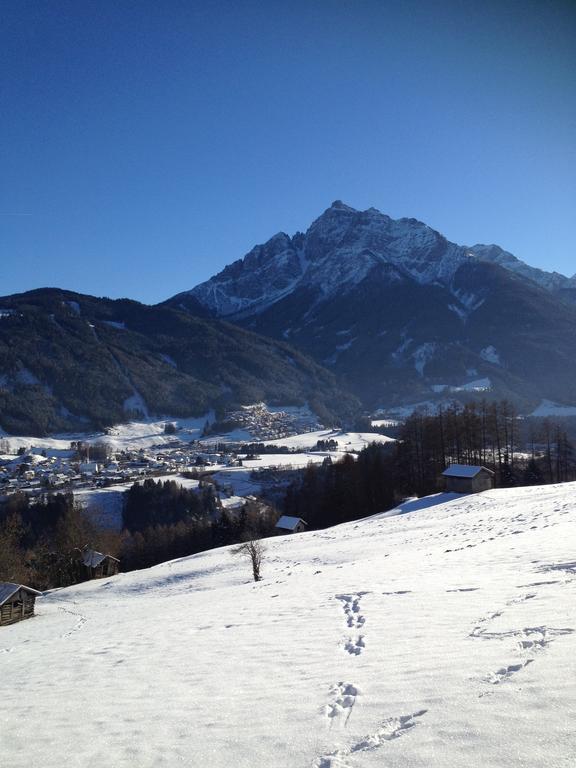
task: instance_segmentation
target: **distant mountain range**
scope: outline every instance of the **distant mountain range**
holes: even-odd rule
[[[343,391],[332,374],[284,342],[275,341],[221,321],[181,312],[166,306],[151,307],[128,300],[101,299],[56,289],[44,289],[0,299],[0,427],[8,433],[36,435],[74,430],[84,431],[147,415],[200,416],[212,409],[223,411],[226,407],[263,401],[276,405],[307,404],[327,424],[340,422],[358,413],[358,401]]]
[[[199,305],[210,314],[262,334],[285,340],[333,371],[345,387],[360,397],[367,408],[455,397],[510,397],[524,408],[543,400],[576,403],[576,276],[570,278],[532,268],[496,245],[459,246],[416,219],[394,220],[373,208],[361,212],[336,200],[305,232],[290,236],[281,232],[206,282],[167,301],[169,306],[197,314]]]
[[[281,232],[204,283],[153,308],[127,299],[114,301],[48,288],[0,298],[0,429],[19,435],[102,428],[134,416],[194,416],[263,400],[275,405],[300,405],[308,403],[326,425],[353,418],[361,409],[389,409],[415,403],[436,403],[451,399],[510,397],[525,411],[543,400],[576,405],[576,279],[532,268],[497,246],[459,246],[416,219],[394,220],[373,208],[361,212],[337,201],[304,232],[291,237]]]

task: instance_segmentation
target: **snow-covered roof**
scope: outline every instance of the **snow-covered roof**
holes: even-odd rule
[[[451,477],[472,478],[479,474],[483,470],[493,475],[493,471],[485,467],[477,465],[470,465],[452,464],[443,472],[443,476]]]
[[[41,595],[42,593],[34,589],[27,586],[8,582],[0,582],[0,605],[2,605],[6,602],[17,592],[21,589],[23,589],[28,592],[35,595]]]
[[[85,549],[82,554],[82,561],[85,566],[94,568],[98,566],[102,561],[108,557],[113,560],[119,561],[118,559],[110,555],[108,555],[89,549]]]
[[[282,516],[276,524],[276,528],[279,528],[287,530],[295,530],[300,523],[307,525],[305,521],[298,517],[286,516]]]
[[[246,499],[240,496],[233,495],[227,498],[221,498],[221,503],[223,508],[228,509],[235,509],[241,507],[245,505]]]

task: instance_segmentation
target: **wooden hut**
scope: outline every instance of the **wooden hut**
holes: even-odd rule
[[[275,532],[278,534],[290,534],[303,532],[307,526],[307,523],[302,519],[298,517],[285,516],[281,516],[275,527]]]
[[[81,556],[81,560],[89,579],[95,579],[107,577],[115,575],[119,572],[119,559],[114,557],[85,547],[82,551]]]
[[[442,474],[445,479],[446,490],[450,492],[467,494],[480,492],[494,488],[494,472],[486,467],[469,465],[451,464]]]
[[[36,597],[41,595],[42,593],[27,586],[14,583],[4,582],[0,582],[0,625],[5,625],[14,623],[33,616]]]

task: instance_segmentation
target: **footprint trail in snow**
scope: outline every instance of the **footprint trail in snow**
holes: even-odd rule
[[[366,620],[360,609],[360,603],[363,596],[370,593],[363,591],[355,593],[347,594],[339,594],[335,596],[342,603],[342,607],[346,618],[346,625],[348,629],[357,630],[356,634],[348,636],[345,640],[343,646],[345,651],[351,655],[359,656],[365,648],[365,642],[364,635],[360,631],[364,626]]]

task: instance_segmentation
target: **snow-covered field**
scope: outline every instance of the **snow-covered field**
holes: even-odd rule
[[[105,527],[122,529],[122,512],[125,498],[124,494],[134,485],[134,480],[126,483],[119,484],[108,487],[83,490],[75,490],[74,495],[75,499],[86,509],[92,520]],[[174,474],[169,475],[155,476],[149,478],[156,482],[172,481],[185,488],[198,488],[199,480],[190,479]]]
[[[395,439],[376,433],[369,433],[347,432],[336,429],[328,429],[319,431],[309,432],[284,438],[274,440],[266,441],[266,445],[284,446],[289,448],[300,449],[304,449],[313,448],[318,441],[334,440],[338,442],[338,451],[360,451],[372,442],[382,443],[393,442]]]
[[[554,418],[571,417],[576,416],[576,406],[570,405],[560,405],[549,400],[544,399],[532,413],[531,415],[535,417],[550,417]]]
[[[0,430],[0,437],[5,437],[13,450],[23,447],[27,449],[33,446],[36,450],[59,451],[69,449],[72,441],[80,441],[91,444],[106,443],[114,450],[137,450],[155,445],[162,445],[170,443],[176,439],[186,442],[200,439],[206,421],[213,421],[215,415],[211,412],[199,418],[177,419],[166,418],[162,419],[151,418],[139,421],[132,421],[109,428],[107,432],[91,433],[75,433],[56,435],[44,438],[8,435]],[[179,428],[177,435],[166,435],[164,429],[166,422],[175,422]]]
[[[489,491],[475,496],[442,495],[405,503],[397,516],[381,515],[327,530],[268,540],[262,582],[252,583],[248,564],[222,549],[108,579],[54,592],[38,600],[36,618],[0,630],[0,663],[3,695],[0,699],[0,764],[12,768],[55,768],[105,764],[117,768],[271,768],[572,768],[576,763],[576,483],[557,486]]]
[[[14,451],[22,447],[57,454],[69,450],[71,441],[80,441],[91,444],[106,443],[114,450],[136,450],[172,443],[176,440],[190,442],[202,439],[202,443],[208,446],[218,443],[241,443],[254,441],[253,435],[247,429],[236,429],[227,433],[202,438],[202,431],[207,421],[213,421],[215,415],[211,412],[199,418],[181,419],[151,419],[129,422],[112,427],[105,433],[84,433],[56,435],[44,438],[8,435],[0,430],[0,437],[5,437]],[[269,445],[287,446],[302,449],[314,447],[318,440],[334,439],[338,441],[340,450],[360,450],[371,442],[386,442],[392,439],[375,433],[359,433],[328,429],[265,441]],[[178,432],[174,435],[165,434],[164,428],[167,422],[174,422],[178,427]]]

